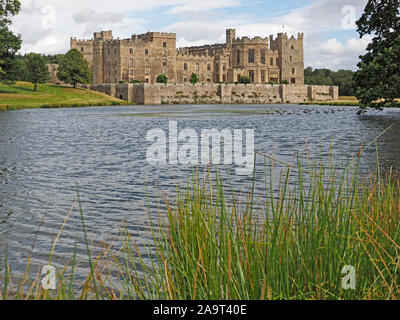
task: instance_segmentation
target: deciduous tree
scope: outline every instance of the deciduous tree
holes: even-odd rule
[[[12,64],[15,63],[15,56],[16,52],[20,49],[22,40],[20,36],[13,33],[8,27],[11,22],[10,18],[14,15],[18,14],[21,4],[18,0],[0,0],[0,82],[7,83],[12,82],[13,78],[13,74],[7,71],[12,70]]]
[[[34,85],[34,91],[37,92],[37,84],[40,83],[44,83],[48,81],[49,79],[49,72],[47,66],[46,68],[45,60],[42,55],[34,53],[30,53],[26,58],[27,76],[28,81],[32,82]]]
[[[356,89],[356,95],[361,104],[359,113],[364,113],[368,107],[380,109],[386,106],[396,106],[395,98],[399,98],[400,88],[400,0],[369,0],[362,16],[357,22],[358,30],[361,38],[367,35],[373,36],[372,42],[368,45],[366,54],[360,57],[361,61],[358,65],[359,69],[355,74],[354,78]]]
[[[78,50],[72,49],[63,56],[60,60],[57,76],[60,80],[66,83],[71,84],[75,87],[78,83],[83,84],[91,83],[92,79],[92,74],[89,68],[88,62]]]

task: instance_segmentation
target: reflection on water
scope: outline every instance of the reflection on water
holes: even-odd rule
[[[146,151],[149,144],[145,138],[149,129],[160,128],[167,132],[169,120],[177,120],[179,129],[192,128],[199,132],[203,129],[255,129],[255,150],[287,162],[295,162],[296,151],[304,152],[306,145],[311,155],[328,154],[331,147],[335,154],[350,154],[358,152],[362,143],[367,144],[393,123],[394,127],[379,140],[379,155],[381,164],[387,167],[398,165],[400,157],[400,109],[392,109],[361,116],[355,115],[356,108],[305,106],[231,106],[198,106],[182,106],[134,107],[111,107],[72,109],[11,111],[0,113],[0,228],[1,258],[7,244],[10,264],[14,271],[22,271],[28,257],[40,222],[43,218],[33,253],[33,264],[46,264],[51,245],[76,199],[78,186],[90,239],[94,248],[98,248],[101,241],[113,241],[124,222],[139,246],[152,239],[146,227],[147,216],[146,200],[154,211],[161,193],[173,196],[177,184],[186,182],[194,168],[181,166],[152,167],[146,161]],[[71,256],[75,240],[82,244],[81,221],[76,203],[59,241],[53,261],[62,264]],[[364,155],[362,162],[363,172],[373,171],[376,161],[376,153],[373,145]],[[258,159],[256,178],[261,194],[264,178],[264,159]],[[236,176],[232,169],[232,180],[236,191],[247,185],[252,178]],[[79,257],[85,256],[84,246],[78,246]]]

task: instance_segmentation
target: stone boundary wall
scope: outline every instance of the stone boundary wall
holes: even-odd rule
[[[140,105],[179,104],[265,104],[290,103],[298,103],[310,101],[330,101],[339,99],[339,88],[335,86],[295,85],[243,84],[198,84],[194,85],[190,84],[171,84],[166,85],[162,84],[113,84],[81,85],[82,88],[99,92],[121,99],[130,101]]]

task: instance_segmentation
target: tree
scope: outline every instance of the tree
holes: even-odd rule
[[[198,75],[196,73],[192,73],[192,75],[189,81],[190,81],[190,83],[194,85],[194,84],[198,83]]]
[[[157,83],[161,83],[166,84],[168,83],[168,78],[165,74],[161,74],[157,77],[156,81]]]
[[[26,59],[27,77],[28,81],[32,82],[34,85],[34,91],[37,92],[37,84],[40,83],[44,83],[48,81],[49,79],[49,72],[47,66],[46,68],[45,60],[42,55],[34,53],[30,53],[27,57]]]
[[[11,24],[11,16],[18,14],[21,5],[18,0],[0,0],[0,82],[7,83],[13,83],[13,74],[8,71],[12,69],[12,65],[15,61],[15,56],[16,52],[20,49],[22,41],[20,35],[16,35],[8,29],[8,25]]]
[[[307,67],[304,72],[305,78],[305,84],[314,85],[326,85],[333,86],[331,85],[339,86],[339,94],[342,96],[352,96],[355,94],[354,87],[354,83],[353,78],[354,72],[350,70],[344,70],[332,71],[328,69],[315,69],[315,70],[311,67]]]
[[[340,96],[354,96],[355,94],[353,76],[354,76],[354,72],[350,70],[339,70],[336,72],[332,72],[332,76],[331,77],[333,81],[333,85],[339,86],[339,92]]]
[[[84,84],[91,83],[92,78],[92,74],[89,68],[88,61],[84,57],[81,52],[76,49],[72,49],[60,58],[60,62],[58,70],[57,77],[62,81],[69,84],[71,84],[76,88],[77,83]]]
[[[290,82],[286,79],[285,78],[282,82],[282,84],[288,85],[289,83]]]
[[[252,83],[252,79],[250,77],[246,76],[241,76],[239,82],[242,84],[250,84]]]
[[[359,114],[364,113],[368,107],[382,110],[384,106],[396,106],[395,98],[399,98],[400,88],[400,68],[399,64],[400,58],[400,0],[369,0],[361,17],[357,22],[358,30],[361,39],[367,35],[373,36],[372,42],[368,45],[366,54],[360,57],[360,61],[358,65],[359,70],[355,73],[354,78],[356,90],[356,95],[361,104]]]

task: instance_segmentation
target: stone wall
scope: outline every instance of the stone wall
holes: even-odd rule
[[[254,104],[300,103],[312,100],[315,101],[339,100],[338,87],[332,86],[294,85],[242,84],[215,84],[209,83],[192,85],[190,84],[141,84],[110,84],[82,85],[83,88],[104,93],[120,99],[131,101],[138,104],[152,105],[163,104]]]

